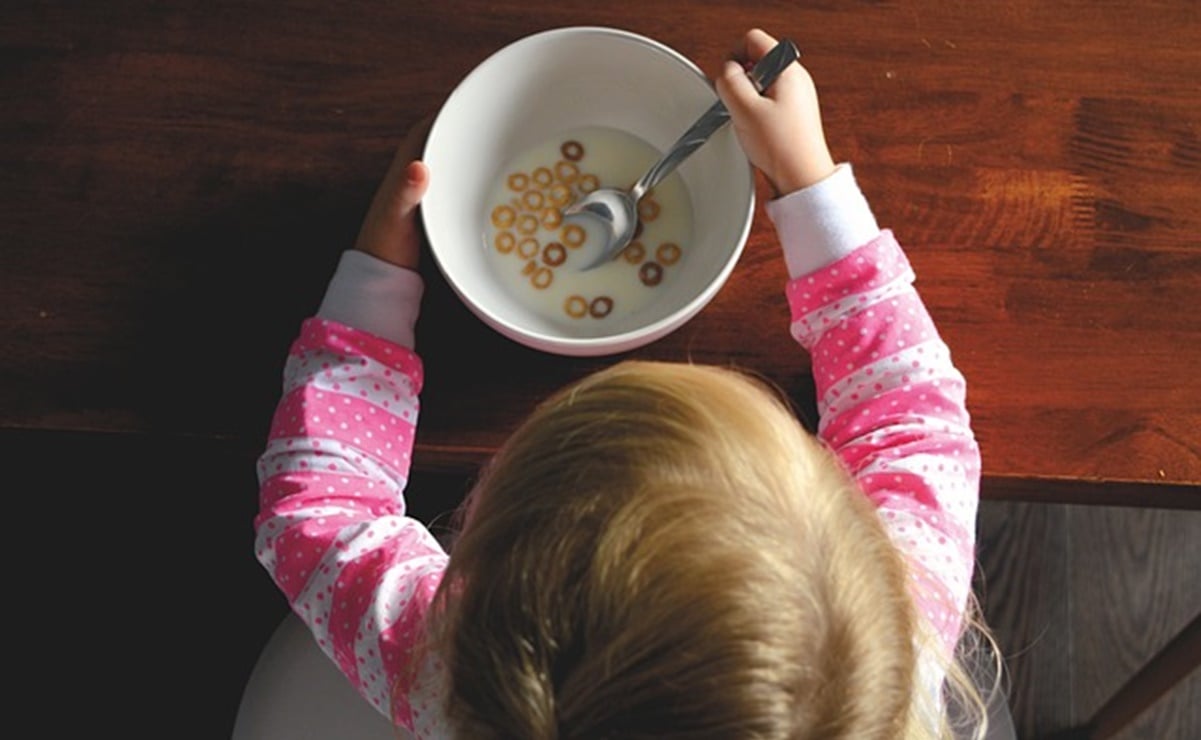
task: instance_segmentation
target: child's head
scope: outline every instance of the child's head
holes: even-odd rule
[[[698,738],[901,737],[906,735],[916,685],[915,616],[906,589],[906,568],[870,505],[835,459],[764,385],[736,371],[693,365],[627,362],[593,375],[542,404],[489,465],[469,500],[436,608],[442,612],[434,644],[449,668],[449,716],[464,738]]]

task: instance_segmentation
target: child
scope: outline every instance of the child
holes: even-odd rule
[[[559,393],[540,406],[488,465],[461,511],[461,528],[450,556],[420,523],[404,516],[404,497],[423,375],[413,336],[423,286],[416,272],[420,241],[414,213],[433,173],[412,157],[424,133],[410,136],[376,194],[355,248],[344,255],[316,317],[305,322],[287,360],[284,391],[260,465],[261,511],[256,520],[257,555],[321,645],[368,702],[420,738],[951,738],[947,702],[976,709],[975,724],[984,724],[982,700],[953,656],[969,619],[980,458],[964,405],[965,385],[915,290],[909,264],[890,232],[880,230],[847,165],[835,166],[824,141],[815,89],[805,68],[793,64],[761,98],[742,71],[776,42],[754,29],[715,81],[744,150],[775,190],[767,209],[778,233],[788,270],[793,337],[811,354],[822,415],[817,439],[805,432],[783,401],[747,373],[687,364],[620,362]]]

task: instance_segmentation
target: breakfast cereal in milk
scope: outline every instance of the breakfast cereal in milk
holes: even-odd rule
[[[507,290],[540,315],[555,322],[608,321],[635,313],[654,301],[686,255],[692,221],[689,197],[678,172],[668,176],[638,202],[639,222],[633,241],[613,260],[586,272],[581,269],[599,249],[599,237],[591,236],[588,217],[564,221],[561,210],[598,186],[629,188],[660,155],[653,147],[629,133],[608,127],[586,127],[561,134],[518,155],[504,169],[491,194],[483,239],[494,269]]]

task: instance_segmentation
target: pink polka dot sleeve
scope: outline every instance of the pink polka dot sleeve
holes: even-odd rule
[[[975,522],[979,491],[980,457],[965,403],[965,383],[913,285],[914,273],[891,232],[885,230],[873,241],[807,275],[792,279],[787,287],[794,336],[812,355],[820,418],[819,436],[838,454],[877,507],[889,534],[911,564],[911,589],[920,610],[942,638],[944,648],[951,650],[959,637],[974,564]]]
[[[405,515],[404,488],[408,477],[422,380],[422,365],[415,352],[369,333],[332,321],[306,320],[285,364],[283,396],[273,417],[267,446],[259,460],[260,510],[255,520],[257,557],[313,633],[318,644],[370,704],[409,730],[424,723],[420,713],[431,708],[434,666],[414,666],[413,656],[432,596],[444,572],[447,555],[423,524]]]

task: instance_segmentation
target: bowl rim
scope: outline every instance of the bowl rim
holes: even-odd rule
[[[678,309],[655,321],[638,328],[603,336],[571,337],[549,334],[516,326],[473,301],[446,268],[424,220],[422,226],[429,252],[443,277],[461,303],[490,328],[518,344],[547,353],[568,356],[598,356],[618,354],[650,344],[682,327],[707,306],[724,286],[740,260],[753,226],[756,197],[753,168],[748,159],[745,174],[748,198],[736,244],[719,272],[694,296]],[[535,43],[548,37],[576,35],[583,33],[616,37],[644,45],[668,56],[712,88],[712,82],[696,63],[668,45],[642,34],[613,26],[597,25],[573,25],[550,28],[522,36],[491,52],[465,75],[442,102],[433,120],[421,153],[424,162],[430,155],[430,145],[446,110],[475,76],[483,74],[483,68],[496,57],[520,45]]]

